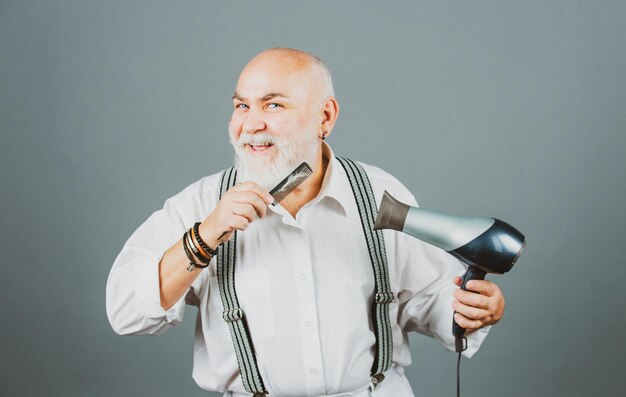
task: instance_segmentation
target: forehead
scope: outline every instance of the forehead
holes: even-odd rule
[[[306,100],[310,98],[313,93],[312,77],[309,69],[306,64],[298,63],[283,59],[264,59],[256,61],[254,60],[244,68],[239,78],[236,89],[236,93],[240,96],[251,100],[260,99],[270,93],[281,93],[295,100]]]

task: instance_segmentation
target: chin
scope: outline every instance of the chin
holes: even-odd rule
[[[285,174],[283,167],[277,166],[275,158],[259,158],[256,156],[247,156],[244,158],[240,158],[238,162],[238,181],[241,182],[251,181],[256,183],[268,191],[284,178],[289,172],[288,170]]]

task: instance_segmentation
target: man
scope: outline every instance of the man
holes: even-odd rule
[[[107,313],[114,330],[120,334],[159,334],[181,321],[186,303],[199,307],[195,339],[193,376],[200,387],[234,396],[250,395],[244,387],[229,328],[222,316],[224,308],[219,290],[214,257],[204,269],[193,245],[202,239],[209,251],[236,236],[236,291],[246,319],[259,373],[270,396],[371,395],[402,397],[414,395],[401,367],[411,364],[406,332],[417,331],[437,338],[448,350],[455,348],[450,324],[454,310],[457,323],[469,331],[466,355],[471,356],[481,344],[489,327],[503,317],[504,299],[498,287],[492,282],[476,279],[467,286],[477,294],[456,288],[464,266],[442,251],[400,232],[384,231],[390,283],[395,298],[389,305],[393,347],[392,368],[385,373],[385,379],[375,389],[370,378],[376,343],[370,312],[375,280],[355,200],[345,172],[325,140],[332,131],[339,112],[329,72],[321,60],[300,50],[277,48],[264,51],[251,60],[242,71],[233,98],[233,112],[228,131],[236,154],[238,183],[219,198],[220,173],[201,179],[170,199],[131,236],[113,265],[107,285]],[[415,205],[415,199],[396,179],[377,168],[363,164],[378,203],[385,189],[402,201]],[[267,191],[304,160],[312,166],[313,174],[276,206],[267,206],[274,200]],[[200,221],[195,240],[190,227]]]

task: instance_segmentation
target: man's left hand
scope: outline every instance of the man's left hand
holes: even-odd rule
[[[469,280],[466,286],[468,290],[456,289],[453,295],[455,299],[452,305],[453,309],[457,312],[454,317],[458,325],[469,331],[476,330],[485,326],[495,324],[502,318],[505,308],[505,299],[499,287],[493,282],[486,280]],[[460,287],[462,281],[460,277],[456,277],[453,282]]]

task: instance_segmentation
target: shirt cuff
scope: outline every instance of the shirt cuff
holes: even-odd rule
[[[157,319],[163,319],[168,323],[178,323],[182,321],[182,311],[184,308],[184,296],[169,309],[165,310],[161,307],[160,298],[159,275],[159,264],[162,258],[163,254],[159,255],[153,255],[133,264],[132,268],[136,294],[141,304],[141,309],[146,318]]]

